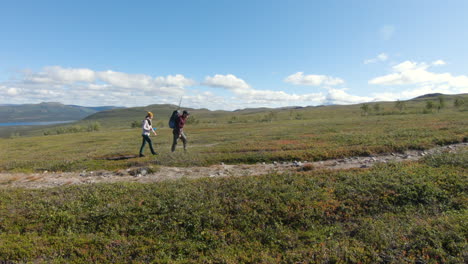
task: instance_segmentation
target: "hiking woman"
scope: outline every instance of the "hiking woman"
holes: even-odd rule
[[[143,136],[142,144],[140,150],[139,156],[144,158],[143,152],[146,142],[148,142],[151,152],[154,155],[159,154],[155,152],[153,148],[152,141],[150,137],[150,132],[151,132],[156,136],[158,135],[157,134],[153,128],[152,125],[153,113],[149,112],[148,112],[145,119],[142,122],[142,138]]]

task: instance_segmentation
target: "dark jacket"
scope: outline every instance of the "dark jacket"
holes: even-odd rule
[[[183,115],[179,115],[176,120],[176,128],[174,128],[178,131],[181,131],[183,128],[186,122],[186,117],[185,119]]]

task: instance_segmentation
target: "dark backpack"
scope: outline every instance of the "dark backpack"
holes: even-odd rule
[[[169,123],[169,127],[173,129],[177,128],[176,127],[176,121],[179,116],[179,110],[174,110],[170,118]]]

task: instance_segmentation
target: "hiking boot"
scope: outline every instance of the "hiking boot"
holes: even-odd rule
[[[139,157],[145,157],[145,155],[141,154],[139,154]]]
[[[151,154],[153,155],[159,155],[159,153],[155,152],[153,153]]]

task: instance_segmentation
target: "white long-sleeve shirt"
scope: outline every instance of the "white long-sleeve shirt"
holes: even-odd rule
[[[150,125],[148,121],[150,120],[146,119],[144,121],[143,119],[142,126],[142,133],[143,135],[147,135],[149,136],[151,131],[153,130],[152,126]]]

